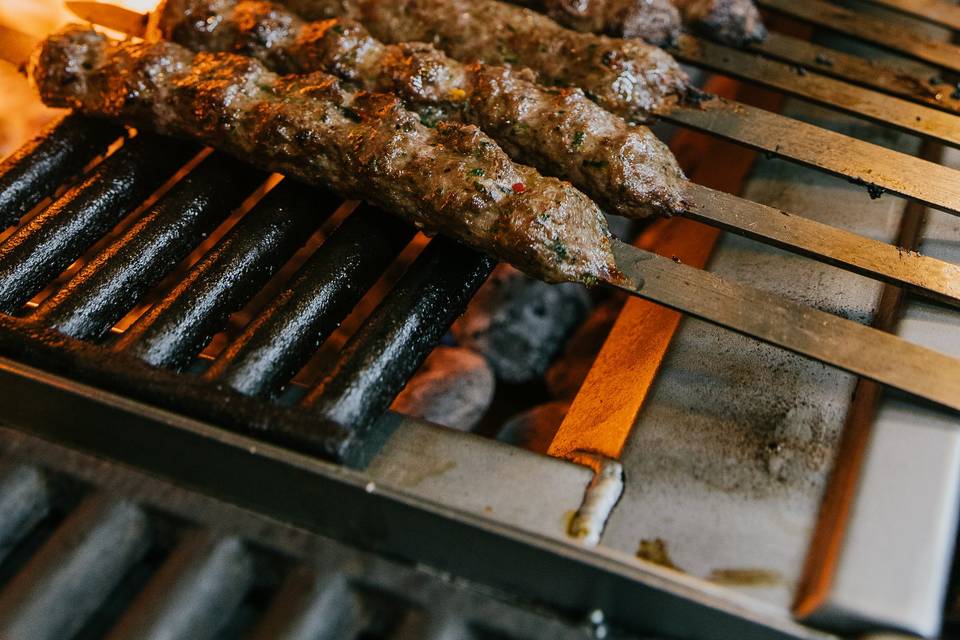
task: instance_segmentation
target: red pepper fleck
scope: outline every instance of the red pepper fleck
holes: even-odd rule
[[[520,182],[513,184],[512,187],[513,191],[518,194],[521,194],[525,192],[526,188],[524,184]]]

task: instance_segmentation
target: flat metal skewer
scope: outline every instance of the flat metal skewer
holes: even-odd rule
[[[706,271],[687,266],[617,241],[613,248],[618,266],[627,278],[626,282],[612,284],[630,293],[712,323],[881,383],[960,412],[960,360],[905,341],[890,334],[786,299],[780,296],[726,280]]]
[[[730,76],[760,84],[806,100],[955,147],[960,147],[960,117],[869,90],[777,61],[770,60],[750,53],[683,34],[670,50],[679,60]]]
[[[960,360],[910,343],[860,324],[742,285],[725,280],[715,275],[633,247],[614,240],[612,246],[619,274],[610,278],[606,284],[740,333],[868,378],[960,413]]]
[[[696,106],[678,105],[657,114],[665,120],[713,134],[765,152],[769,155],[785,158],[838,176],[866,187],[872,197],[879,197],[884,191],[901,195],[955,215],[960,215],[960,171],[758,108],[718,97],[714,97]]]
[[[885,60],[870,60],[776,32],[769,32],[765,41],[747,45],[746,50],[753,51],[775,59],[853,84],[867,87],[948,112],[960,113],[960,93],[955,86],[940,81],[935,70],[918,64],[910,65],[892,64]]]
[[[887,192],[917,200],[927,205],[960,216],[960,171],[932,163],[915,157],[751,106],[720,98],[714,98],[695,107],[676,103],[654,114],[671,122],[701,130],[803,165],[820,169],[866,186],[872,196]],[[107,3],[79,1],[68,1],[67,6],[80,17],[94,23],[141,37],[145,34],[149,16]]]
[[[893,246],[734,196],[722,193],[687,182],[683,198],[690,204],[685,216],[759,241],[886,282],[902,286],[924,296],[955,306],[960,306],[960,267],[912,253],[901,252]],[[81,17],[103,19],[108,27],[142,31],[146,22],[144,15],[108,4],[67,2],[70,9],[83,11]]]
[[[960,46],[927,38],[919,34],[895,26],[878,18],[868,16],[819,0],[804,0],[800,2],[793,0],[757,0],[758,5],[802,20],[823,28],[853,37],[953,71],[960,71]]]
[[[874,4],[941,26],[960,31],[960,6],[954,3],[941,0],[864,0]]]

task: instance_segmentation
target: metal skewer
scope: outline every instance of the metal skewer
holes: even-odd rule
[[[892,246],[734,196],[722,193],[688,182],[684,192],[684,200],[689,203],[687,217],[848,270],[907,288],[920,294],[956,306],[960,306],[960,267],[912,253],[905,253]],[[106,27],[139,29],[141,35],[146,21],[143,15],[110,5],[72,2],[67,5],[74,10],[80,4],[86,18],[106,18]]]
[[[960,31],[960,7],[954,3],[937,0],[865,0],[868,2],[938,25]]]
[[[896,66],[884,60],[870,60],[776,32],[769,32],[765,41],[747,45],[746,49],[772,58],[853,84],[864,86],[938,109],[954,113],[960,113],[960,94],[955,95],[956,87],[937,80],[934,70],[906,68],[902,65]]]
[[[680,61],[695,64],[707,69],[763,85],[806,100],[955,147],[960,146],[960,116],[956,116],[859,87],[815,73],[809,73],[796,67],[684,34],[670,51]]]
[[[694,107],[676,103],[655,114],[666,120],[710,133],[763,151],[771,155],[823,170],[867,187],[873,197],[888,192],[917,200],[927,205],[960,216],[960,171],[808,124],[771,112],[721,98],[715,98]],[[145,34],[149,16],[121,7],[100,2],[68,1],[67,6],[80,17],[91,22],[141,37]]]
[[[960,71],[960,46],[930,39],[916,33],[896,27],[880,19],[865,15],[819,0],[805,0],[801,2],[790,0],[758,0],[758,5],[805,21],[820,27],[845,34],[853,37],[953,71]]]
[[[858,323],[807,307],[752,288],[727,281],[717,276],[641,250],[615,240],[612,246],[619,274],[610,278],[607,284],[734,331],[863,376],[960,413],[960,360],[907,342]]]

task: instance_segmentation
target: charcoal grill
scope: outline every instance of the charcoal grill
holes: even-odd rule
[[[11,637],[248,637],[600,638],[649,633],[688,637],[825,637],[791,617],[780,592],[802,580],[826,580],[831,596],[803,617],[837,631],[892,626],[930,634],[936,627],[955,525],[956,417],[880,395],[854,378],[776,356],[692,322],[680,327],[668,316],[648,316],[650,303],[628,303],[546,457],[388,412],[388,407],[493,269],[494,261],[443,238],[428,239],[385,213],[261,172],[213,151],[69,114],[0,165],[0,335],[0,422],[0,632]],[[645,460],[660,454],[731,455],[722,436],[690,450],[686,436],[676,435],[677,450],[661,444],[676,424],[690,428],[689,441],[703,438],[694,417],[709,410],[678,398],[678,388],[729,392],[728,381],[690,381],[707,343],[722,343],[717,368],[703,367],[707,378],[735,365],[744,368],[736,382],[750,391],[767,380],[748,367],[769,365],[793,382],[716,410],[740,417],[740,402],[761,414],[756,425],[732,429],[739,442],[810,421],[769,412],[785,397],[806,394],[822,432],[804,442],[828,457],[865,462],[830,478],[828,464],[810,468],[810,487],[784,479],[785,518],[806,517],[808,530],[785,532],[758,521],[756,533],[787,549],[788,560],[759,553],[759,564],[793,563],[797,570],[777,585],[763,582],[776,572],[749,566],[707,582],[663,567],[667,559],[632,555],[640,539],[670,538],[704,522],[694,516],[675,526],[650,524],[651,512],[683,521],[682,508],[705,508],[674,475],[704,471],[695,463],[667,469]],[[817,554],[851,536],[891,522],[887,512],[864,516],[889,469],[864,444],[873,427],[874,449],[892,448],[916,417],[942,434],[915,444],[935,473],[904,487],[924,491],[944,481],[918,518],[932,518],[929,535],[906,532],[900,538],[933,546],[914,570],[938,572],[922,603],[886,618],[869,607],[891,596],[879,588],[870,603],[845,602],[846,577],[859,576],[876,555],[841,550],[839,565]],[[936,217],[923,235],[922,208],[885,198],[867,216],[856,187],[817,182],[812,172],[764,161],[746,186],[760,202],[792,197],[790,211],[817,206],[828,196],[846,205],[833,222],[910,248],[926,239],[949,241],[953,229]],[[714,254],[714,267],[802,299],[815,289],[782,290],[799,259],[767,254],[748,241],[723,238]],[[906,302],[889,286],[875,309],[878,285],[844,301],[812,301],[894,331],[891,313],[952,323],[949,310]],[[675,147],[729,159],[725,173],[701,163],[690,175],[721,189],[740,190],[753,156],[693,136]],[[571,536],[572,525],[605,490],[595,478],[619,475],[618,459],[627,471],[626,491],[618,507],[599,511],[607,536],[593,547]],[[765,46],[773,58],[829,48],[842,63],[824,71],[839,78],[866,54],[841,38],[813,43],[776,34]],[[848,128],[911,153],[936,153],[908,137],[787,102],[784,108],[828,128]],[[748,517],[763,499],[735,503],[728,518],[714,513],[717,545],[732,559],[745,555],[733,519]],[[688,221],[672,221],[688,241],[659,248],[703,263],[718,234]],[[337,351],[321,346],[362,304],[371,307]],[[601,400],[618,377],[641,388],[612,407]],[[627,365],[621,355],[639,335],[663,343]],[[905,97],[903,76],[879,75],[862,84]],[[697,576],[710,548],[673,560]],[[812,552],[806,554],[823,487],[830,487]],[[831,507],[854,486],[862,491],[852,513]],[[658,492],[678,481],[677,507],[665,507]],[[811,566],[832,565],[834,582],[813,570],[801,576],[803,555]],[[745,257],[759,260],[767,274],[735,271]],[[776,466],[781,445],[771,439],[763,464]],[[776,109],[781,98],[761,93],[751,101]],[[818,264],[811,275],[831,282],[831,267]],[[747,490],[732,480],[727,493],[738,501]],[[889,209],[884,228],[874,227],[879,206]],[[908,322],[904,331],[921,342],[928,336]],[[662,417],[679,406],[686,416],[672,423]],[[640,490],[631,472],[655,476]],[[956,101],[949,97],[933,105],[949,112]],[[849,273],[844,289],[864,283]],[[809,94],[813,102],[850,109]]]

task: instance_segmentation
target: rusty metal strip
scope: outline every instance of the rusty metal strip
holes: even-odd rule
[[[896,11],[905,15],[917,18],[938,25],[947,27],[956,30],[960,30],[960,6],[952,2],[941,0],[865,0],[869,2]]]

